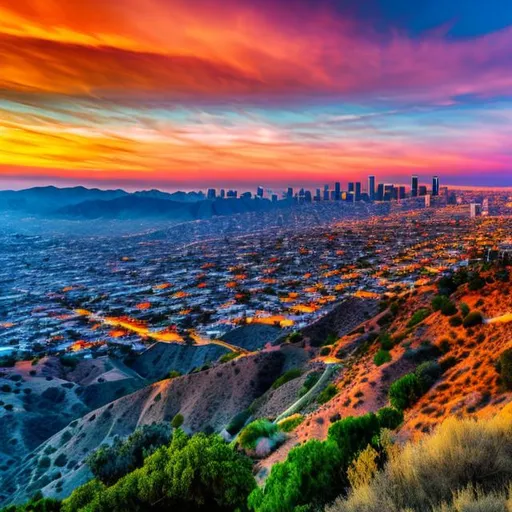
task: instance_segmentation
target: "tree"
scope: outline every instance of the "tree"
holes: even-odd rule
[[[313,439],[301,446],[293,448],[285,461],[274,465],[264,487],[255,489],[249,497],[248,502],[250,508],[258,512],[264,512],[308,510],[311,505],[319,507],[333,499],[341,491],[341,473],[340,469],[341,457],[340,450],[334,441],[321,442]]]
[[[173,434],[170,445],[160,448],[145,460],[143,466],[124,476],[112,486],[106,488],[99,483],[90,483],[91,489],[78,488],[71,496],[63,502],[63,512],[126,512],[146,510],[205,510],[220,511],[245,510],[247,497],[256,484],[252,474],[252,465],[249,459],[233,450],[220,436],[214,435],[208,436],[202,433],[189,437],[179,428]]]
[[[398,379],[391,385],[388,393],[392,406],[399,410],[404,410],[417,401],[422,395],[421,383],[417,376],[413,373],[409,373]]]

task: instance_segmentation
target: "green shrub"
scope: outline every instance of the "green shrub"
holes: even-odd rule
[[[458,327],[462,325],[463,323],[463,321],[461,317],[459,316],[452,316],[449,320],[449,325],[452,327]]]
[[[432,308],[436,311],[441,311],[442,315],[451,316],[457,313],[457,309],[455,305],[449,298],[444,295],[437,295],[432,301]]]
[[[189,437],[180,429],[174,431],[170,445],[161,448],[145,459],[142,467],[124,476],[110,487],[106,487],[94,480],[74,491],[70,497],[64,500],[62,512],[125,512],[139,510],[206,510],[223,511],[244,510],[247,497],[256,484],[252,474],[252,462],[238,453],[219,436],[215,435],[208,436],[202,433]]]
[[[418,378],[421,390],[423,394],[430,389],[433,385],[440,377],[442,373],[442,369],[438,362],[432,361],[428,361],[419,365],[415,372],[415,374]]]
[[[226,427],[226,431],[232,436],[238,433],[244,426],[247,421],[250,417],[251,413],[249,409],[246,409],[233,417],[230,422]]]
[[[380,428],[384,428],[388,429],[393,430],[403,423],[404,419],[403,412],[399,410],[392,407],[385,407],[380,409],[377,413],[377,417],[379,421]]]
[[[461,302],[459,305],[459,307],[461,314],[463,318],[467,316],[469,314],[470,310],[469,306],[465,303]]]
[[[178,414],[175,415],[171,422],[171,426],[175,429],[177,429],[182,426],[182,425],[184,421],[184,417],[183,415],[178,413]]]
[[[333,384],[328,384],[318,396],[316,401],[320,404],[322,404],[326,403],[334,397],[338,392],[338,391],[337,387]]]
[[[117,437],[111,447],[104,445],[90,455],[86,460],[86,462],[93,475],[99,480],[107,485],[111,485],[125,475],[143,465],[144,457],[152,453],[159,447],[168,443],[171,436],[171,430],[168,424],[157,424],[155,425],[146,425],[138,428],[127,438],[122,440]]]
[[[424,320],[431,314],[430,310],[426,308],[422,308],[422,309],[417,310],[413,315],[407,324],[407,328],[411,328],[422,322]]]
[[[470,313],[464,318],[463,325],[466,328],[474,327],[483,323],[483,317],[481,313],[477,311],[474,311]]]
[[[170,370],[168,377],[169,379],[173,379],[181,376],[182,375],[181,372],[180,372],[176,370],[172,370],[171,372]]]
[[[417,401],[421,397],[422,393],[421,384],[417,376],[413,373],[409,373],[395,381],[389,388],[389,396],[392,406],[399,410],[405,410]]]
[[[376,366],[379,366],[392,360],[391,353],[387,350],[379,349],[379,350],[375,355],[373,361]]]
[[[272,388],[276,389],[288,382],[301,376],[302,372],[302,370],[298,368],[294,369],[289,370],[282,375],[273,383]]]
[[[485,281],[482,277],[478,275],[473,275],[468,282],[468,289],[471,291],[477,291],[481,289],[485,286]]]
[[[222,355],[219,360],[220,363],[225,363],[237,358],[240,354],[237,352],[231,351],[224,354]]]
[[[382,349],[387,351],[391,350],[394,346],[394,344],[393,340],[389,334],[388,333],[384,333],[379,336],[380,345],[381,344]]]
[[[319,509],[326,503],[330,502],[340,492],[342,485],[341,454],[337,444],[332,441],[322,442],[313,440],[307,442],[303,445],[294,448],[290,451],[286,460],[274,465],[264,487],[258,487],[249,495],[248,504],[250,509],[259,512],[294,511],[298,512]]]
[[[502,352],[499,358],[498,369],[501,379],[503,384],[506,389],[512,389],[512,348],[508,348]]]
[[[247,450],[255,450],[257,443],[260,438],[270,438],[279,431],[277,425],[263,418],[254,421],[245,427],[243,429],[240,433],[237,441],[240,446]]]
[[[329,355],[331,351],[331,347],[327,346],[323,347],[322,347],[320,351],[320,356],[325,356]]]
[[[309,374],[308,374],[302,386],[299,391],[299,396],[302,396],[306,394],[318,381],[322,373],[318,372],[314,372]]]
[[[278,422],[278,426],[281,431],[287,433],[292,431],[304,421],[305,417],[299,414],[295,414]]]

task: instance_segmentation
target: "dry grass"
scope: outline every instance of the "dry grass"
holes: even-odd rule
[[[352,489],[347,499],[339,499],[329,508],[329,512],[396,512],[407,510],[418,512],[498,511],[509,510],[508,488],[512,480],[512,408],[508,407],[492,420],[448,419],[431,435],[423,438],[419,443],[408,443],[391,457],[384,470],[380,471],[370,483]]]

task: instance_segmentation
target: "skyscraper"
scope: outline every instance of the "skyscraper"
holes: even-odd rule
[[[418,177],[417,175],[413,175],[411,179],[411,197],[417,197],[418,195]]]
[[[207,192],[207,199],[212,200],[216,198],[216,190],[212,188],[209,188]]]
[[[286,195],[287,200],[288,199],[292,199],[293,197],[293,189],[292,187],[288,187]]]
[[[437,176],[433,176],[432,189],[432,196],[438,196],[439,194],[439,177]]]
[[[374,175],[370,175],[368,178],[368,194],[371,201],[372,199],[372,202],[375,198],[375,177]]]
[[[351,193],[349,192],[354,192],[354,182],[349,182],[348,185],[348,192]]]
[[[377,188],[376,199],[378,201],[382,201],[384,198],[384,184],[380,183],[379,183]]]
[[[323,196],[324,201],[328,201],[330,199],[329,186],[330,185],[324,185],[324,189]]]
[[[257,195],[259,198],[263,198],[263,196],[264,192],[263,187],[259,186],[257,189]]]
[[[361,184],[360,182],[356,182],[355,185],[355,201],[360,201],[361,199]]]
[[[341,199],[341,187],[340,182],[335,182],[335,188],[334,195],[334,199],[338,201],[339,200]]]

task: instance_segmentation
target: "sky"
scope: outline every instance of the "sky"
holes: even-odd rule
[[[465,185],[512,186],[512,3],[508,0],[245,0],[15,0],[0,0],[0,188],[18,188],[43,184],[133,188],[191,189],[211,186],[270,187],[301,184],[318,186],[335,181],[345,182],[374,174],[382,181],[408,182],[413,173],[429,179],[434,173],[440,175],[442,184]]]

